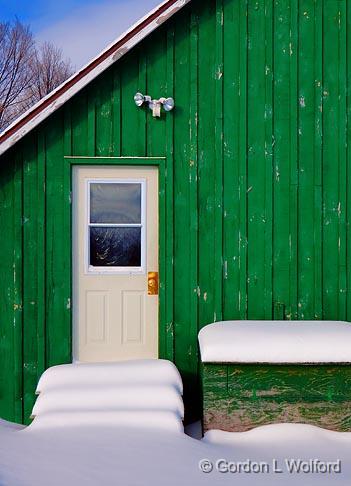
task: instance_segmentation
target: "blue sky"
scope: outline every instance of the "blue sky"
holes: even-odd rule
[[[31,25],[32,30],[39,42],[47,40],[53,42],[63,50],[65,56],[70,57],[77,68],[86,63],[136,21],[161,2],[160,0],[20,0],[0,0],[0,21],[11,20],[16,16],[22,21]]]

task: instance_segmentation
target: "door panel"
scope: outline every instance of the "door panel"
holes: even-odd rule
[[[158,169],[154,167],[97,167],[74,167],[73,176],[73,359],[80,361],[111,361],[142,358],[158,358],[158,295],[148,295],[148,272],[158,272]]]

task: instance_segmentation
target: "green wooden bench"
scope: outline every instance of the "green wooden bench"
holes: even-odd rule
[[[306,423],[337,431],[351,431],[351,324],[343,322],[313,321],[228,321],[208,325],[199,332],[199,339],[202,363],[203,415],[204,432],[214,428],[229,431],[245,431],[261,425],[276,423]]]

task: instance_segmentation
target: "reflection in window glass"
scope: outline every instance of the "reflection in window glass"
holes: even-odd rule
[[[97,267],[137,267],[141,266],[141,227],[134,228],[114,227],[90,227],[90,265]]]
[[[90,183],[90,223],[121,224],[141,224],[141,184],[137,183]]]

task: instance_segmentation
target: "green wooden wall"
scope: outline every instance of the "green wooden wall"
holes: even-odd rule
[[[195,0],[74,98],[0,159],[0,417],[25,422],[32,407],[34,386],[45,367],[71,360],[70,200],[63,156],[166,156],[166,205],[167,237],[162,256],[168,268],[165,278],[162,355],[175,361],[184,378],[188,411],[195,414],[199,411],[197,331],[205,324],[219,319],[351,319],[350,202],[349,180],[351,173],[350,135],[351,39],[351,1],[344,0]],[[150,113],[134,107],[133,96],[138,90],[153,96],[175,96],[176,110],[157,121]]]

